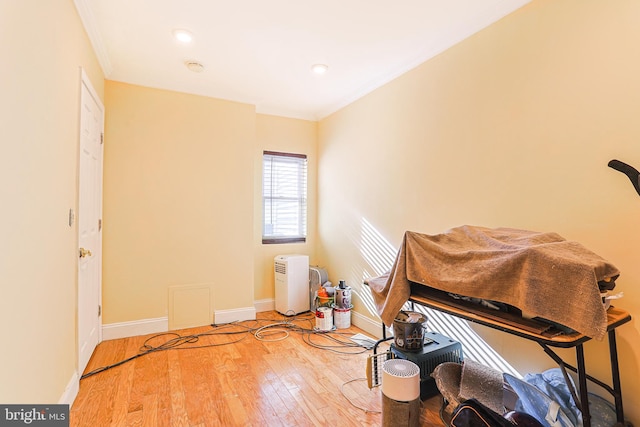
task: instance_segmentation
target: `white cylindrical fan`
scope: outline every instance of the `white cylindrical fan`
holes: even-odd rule
[[[408,360],[402,359],[391,359],[384,362],[382,368],[383,372],[382,377],[382,426],[403,426],[416,427],[420,425],[420,369],[416,364]]]

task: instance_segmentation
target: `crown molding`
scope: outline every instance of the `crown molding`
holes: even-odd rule
[[[75,6],[96,55],[105,77],[108,78],[111,74],[113,70],[106,48],[97,25],[96,20],[90,5],[87,0],[74,0]]]

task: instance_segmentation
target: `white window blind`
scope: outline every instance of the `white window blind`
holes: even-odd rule
[[[263,156],[263,243],[279,243],[302,242],[306,241],[307,193],[307,155],[299,154],[283,153],[264,151]]]

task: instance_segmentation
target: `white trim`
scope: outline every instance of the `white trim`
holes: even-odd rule
[[[82,183],[88,178],[81,173],[83,163],[81,154],[82,148],[82,127],[84,112],[83,98],[86,90],[99,109],[100,117],[100,135],[104,136],[104,128],[105,108],[84,68],[80,66],[80,81],[78,99],[79,115],[77,157],[78,174],[76,191],[77,199],[77,206],[76,213],[80,216],[85,212],[81,212],[81,196]],[[102,265],[103,261],[102,246],[102,230],[99,229],[93,262],[99,271],[97,281],[97,307],[93,308],[99,310],[97,322],[97,343],[91,350],[93,354],[97,345],[103,340],[102,327]],[[76,369],[81,372],[85,369],[90,357],[86,359],[81,352],[81,346],[86,337],[80,337],[80,324],[85,325],[87,319],[81,316],[80,304],[87,302],[76,298],[76,333],[77,337],[76,350]],[[103,178],[104,170],[104,148],[102,144],[99,149],[100,158],[99,163],[99,185],[95,192],[99,201],[98,214],[99,218],[103,218],[103,207],[102,203],[104,188]],[[80,297],[80,269],[77,256],[76,259],[76,296]],[[76,226],[76,243],[80,245],[81,239],[79,222]],[[94,326],[92,319],[90,326]],[[93,304],[95,300],[89,301]]]
[[[155,333],[160,333],[169,331],[169,322],[168,317],[159,317],[161,318],[144,319],[132,321],[104,324],[102,328],[103,340],[107,340],[124,338]],[[247,307],[238,309],[222,310],[218,310],[214,312],[214,319],[217,324],[228,323],[236,321],[251,320],[255,320],[257,311],[255,307]],[[269,304],[269,300],[257,301],[261,308]],[[271,306],[275,303],[271,300]]]
[[[100,108],[101,110],[103,122],[104,123],[104,116],[105,108],[102,101],[100,97],[96,91],[90,78],[83,67],[80,67],[81,75],[81,84],[84,84],[87,89]],[[104,124],[101,128],[101,132],[104,132]]]
[[[109,77],[113,70],[109,57],[93,12],[87,0],[74,0],[75,7],[96,55],[106,79]]]
[[[275,311],[275,301],[274,297],[269,299],[258,300],[254,301],[255,312]]]
[[[352,321],[353,325],[363,330],[378,339],[382,338],[382,321],[380,320],[377,321],[370,318],[352,310]]]
[[[256,311],[255,307],[245,307],[243,308],[232,309],[226,310],[216,310],[214,313],[214,320],[215,324],[222,324],[240,321],[249,320],[256,320]]]
[[[102,326],[103,340],[107,340],[130,337],[155,333],[168,332],[168,317],[160,317],[162,318],[142,319],[142,320],[105,324]]]
[[[159,318],[145,319],[133,321],[104,324],[102,328],[103,340],[107,340],[130,337],[155,333],[167,332],[169,328],[168,316]],[[218,310],[214,312],[215,323],[218,324],[228,323],[236,321],[255,320],[257,312],[271,311],[275,310],[275,299],[254,300],[254,307],[249,307],[225,310]],[[375,320],[352,310],[352,322],[354,326],[358,327],[376,338],[381,338],[382,334],[381,325],[381,320]]]
[[[75,400],[78,394],[79,390],[79,379],[78,372],[74,371],[69,382],[66,387],[57,404],[67,404],[71,407]]]

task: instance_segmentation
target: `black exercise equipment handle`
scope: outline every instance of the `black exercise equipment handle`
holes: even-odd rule
[[[608,166],[627,175],[634,187],[639,196],[640,194],[640,172],[633,167],[623,162],[614,159],[609,162]]]

